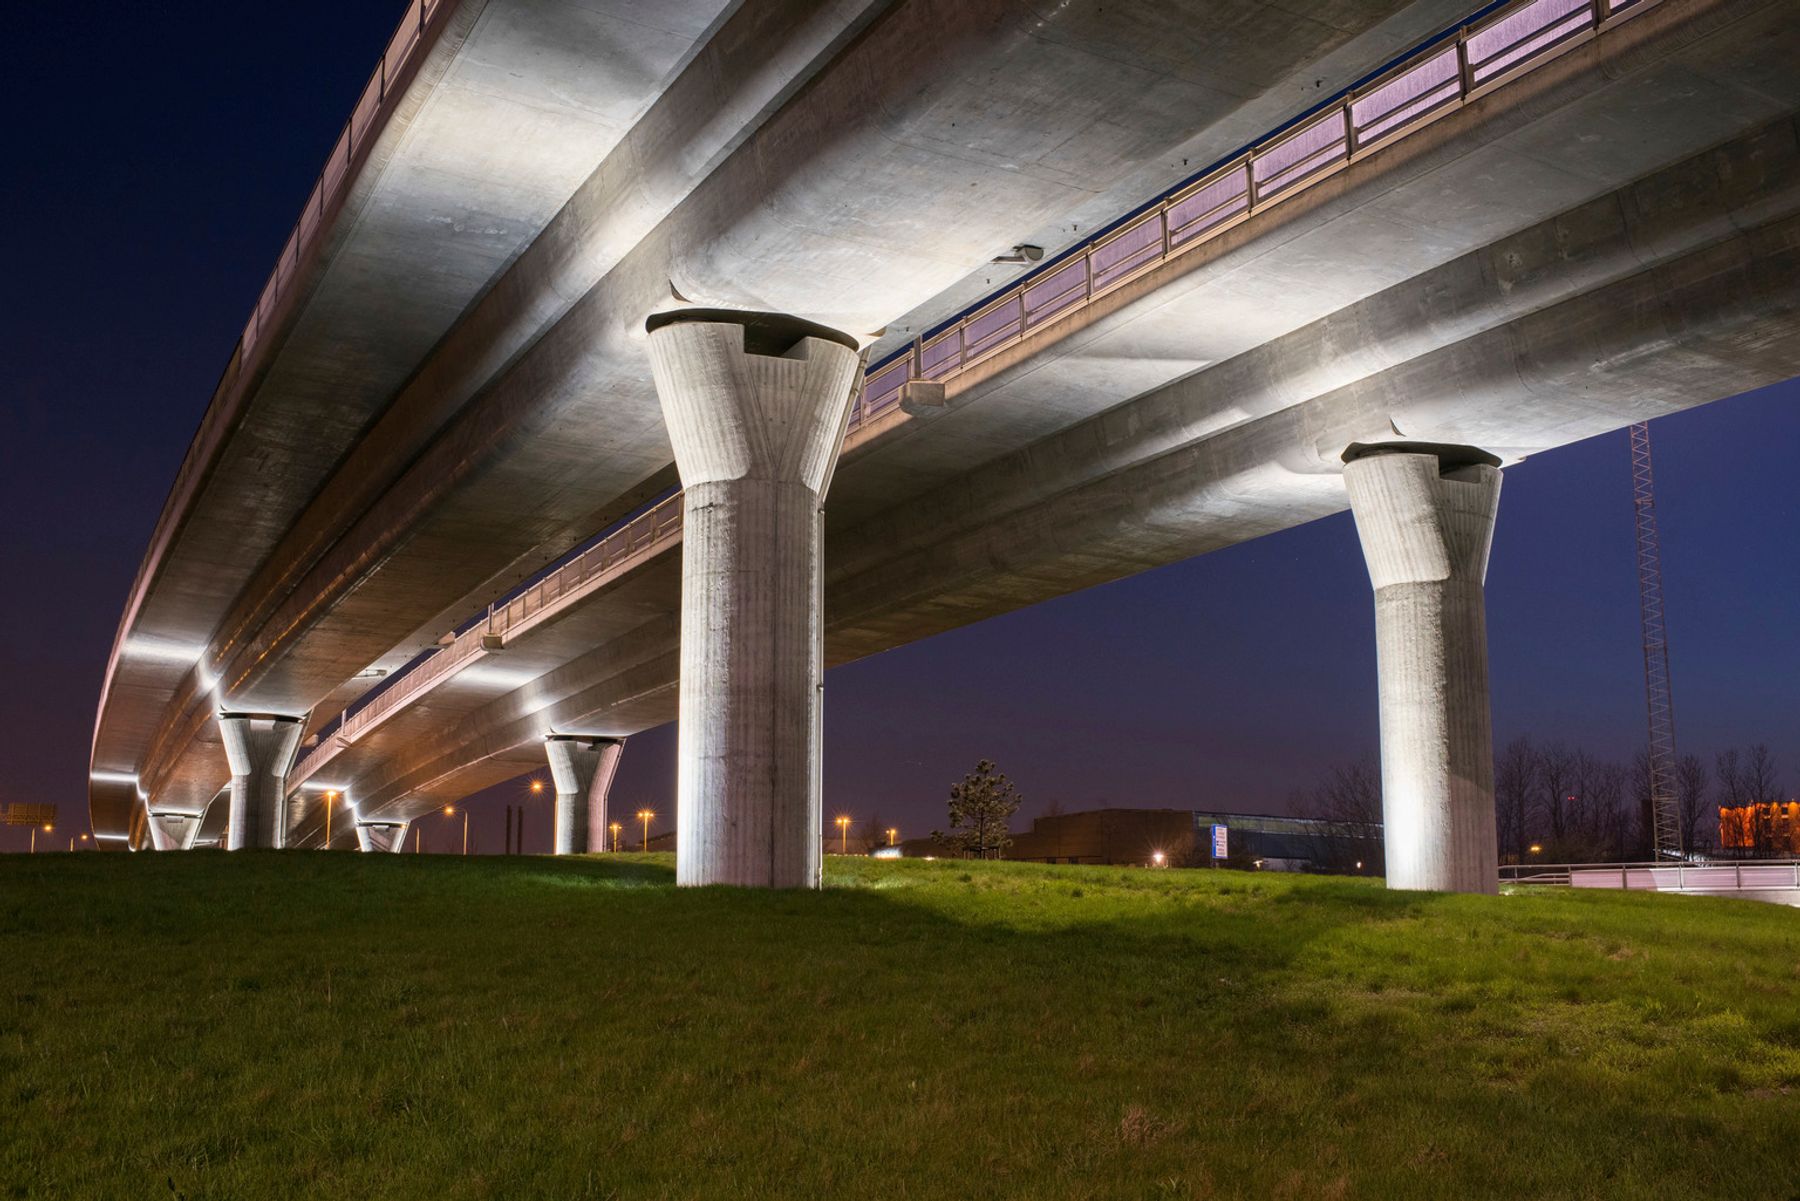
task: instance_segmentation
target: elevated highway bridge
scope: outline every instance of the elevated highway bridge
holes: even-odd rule
[[[1542,0],[1493,6],[1351,0],[1300,11],[1263,3],[678,3],[654,8],[547,0],[415,0],[360,100],[238,344],[157,528],[116,639],[96,727],[90,798],[96,833],[114,845],[322,845],[328,794],[350,798],[331,845],[390,843],[413,817],[547,761],[557,776],[560,849],[587,846],[622,739],[680,716],[682,879],[801,884],[816,880],[819,671],[969,622],[1354,507],[1376,590],[1390,862],[1401,885],[1493,888],[1482,578],[1503,464],[1582,438],[1800,374],[1800,34],[1791,5],[1750,0]]]

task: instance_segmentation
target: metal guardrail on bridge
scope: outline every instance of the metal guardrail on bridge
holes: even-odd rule
[[[277,305],[297,275],[306,252],[312,247],[326,222],[326,216],[345,191],[356,155],[364,149],[390,112],[390,90],[424,42],[427,24],[445,0],[411,0],[325,163],[240,338],[240,356],[245,359],[273,317]]]
[[[1488,11],[1399,58],[1368,80],[1330,99],[1281,130],[1108,227],[1019,282],[983,300],[949,324],[927,334],[872,368],[850,428],[884,414],[898,404],[905,384],[917,380],[941,382],[993,356],[1039,330],[1075,314],[1131,280],[1199,246],[1241,222],[1553,58],[1617,22],[1653,6],[1659,0],[1517,0]]]
[[[1128,282],[1468,103],[1660,0],[1516,0],[1488,8],[1459,28],[1438,36],[1258,142],[1139,209],[868,370],[848,425],[853,430],[895,408],[908,381],[943,382],[1084,308]],[[627,560],[673,543],[681,529],[680,495],[675,494],[524,589],[438,652],[415,664],[329,727],[288,778],[295,787],[382,721],[486,654],[491,639],[504,640],[580,599],[627,568]],[[413,0],[304,209],[243,337],[246,352],[348,178],[348,166],[387,97],[387,84],[422,43],[426,23],[445,0]]]
[[[360,739],[393,715],[474,662],[504,647],[506,640],[561,613],[644,560],[678,541],[682,525],[682,497],[679,493],[666,498],[564,564],[531,583],[503,603],[492,606],[483,621],[457,635],[450,644],[419,663],[360,706],[347,711],[335,729],[326,731],[290,774],[289,787],[299,787],[343,749]]]
[[[1501,867],[1501,883],[1637,890],[1709,892],[1800,890],[1800,860],[1747,860],[1715,862],[1656,862],[1548,865],[1533,864]]]

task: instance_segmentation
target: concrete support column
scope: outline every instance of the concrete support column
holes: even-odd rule
[[[556,792],[554,851],[555,855],[580,854],[607,847],[607,799],[623,748],[623,739],[559,735],[546,737],[546,752]]]
[[[202,815],[196,814],[147,810],[147,823],[153,847],[157,850],[190,850],[200,830]]]
[[[286,779],[302,732],[300,719],[274,715],[220,713],[219,725],[231,773],[228,850],[284,847],[287,833]]]
[[[1354,446],[1345,454],[1345,482],[1374,591],[1377,640],[1385,851],[1388,887],[1492,894],[1498,890],[1492,741],[1483,588],[1500,487],[1499,459],[1475,448],[1415,443]]]
[[[358,823],[355,828],[360,850],[364,852],[399,852],[403,847],[410,823]]]
[[[678,748],[677,883],[817,888],[820,878],[820,760],[822,700],[821,506],[844,436],[861,358],[849,335],[792,317],[718,310],[688,310],[655,315],[647,323],[652,368],[685,494]]]

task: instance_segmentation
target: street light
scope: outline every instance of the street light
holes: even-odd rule
[[[1153,853],[1152,857],[1154,865],[1158,868],[1163,868],[1166,864],[1166,857],[1163,851],[1158,850]]]
[[[30,853],[35,853],[35,847],[36,835],[38,828],[34,826],[31,832],[31,842]],[[50,824],[45,824],[42,828],[45,833],[49,833],[53,832],[53,826]]]
[[[530,784],[530,791],[534,794],[541,794],[543,790],[543,784],[541,780],[534,778]]]
[[[646,808],[640,810],[637,815],[638,819],[643,823],[643,839],[642,850],[647,853],[648,843],[648,829],[650,821],[656,816],[652,810]]]
[[[889,848],[897,845],[897,828],[889,828],[887,831]]]
[[[331,843],[331,827],[333,810],[339,793],[335,790],[328,790],[325,794],[325,836],[324,849],[329,850]]]
[[[840,815],[834,821],[840,831],[841,839],[841,854],[847,854],[847,831],[851,821],[848,816]]]
[[[1542,844],[1534,843],[1529,846],[1529,853],[1536,855],[1541,853],[1543,849],[1541,845]]]
[[[615,854],[619,851],[619,844],[622,827],[621,823],[615,821],[609,824],[609,829],[612,835],[612,849]]]
[[[462,854],[467,857],[469,851],[469,813],[465,806],[464,810]],[[443,811],[446,816],[453,816],[457,809],[452,805],[447,805]]]

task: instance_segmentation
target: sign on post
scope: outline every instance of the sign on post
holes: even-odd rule
[[[1216,824],[1211,827],[1212,858],[1216,861],[1228,858],[1228,827],[1221,824]]]
[[[6,805],[0,812],[0,823],[9,826],[54,826],[56,819],[56,808],[55,804],[14,802]]]

